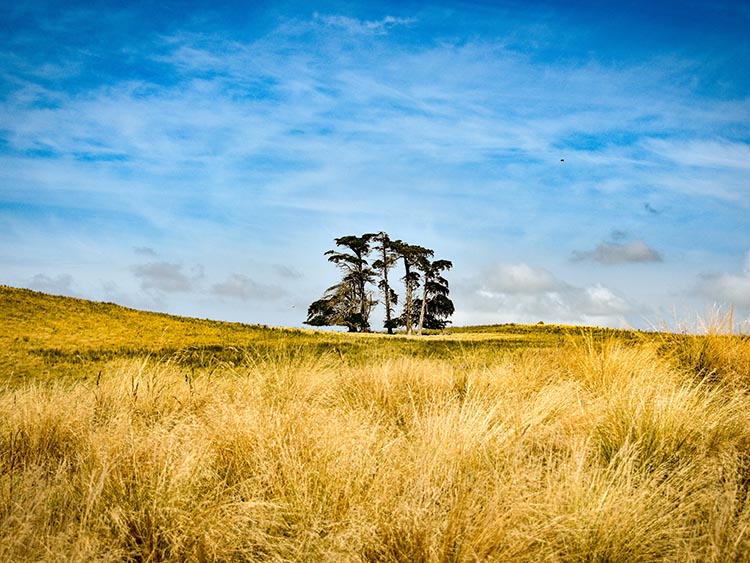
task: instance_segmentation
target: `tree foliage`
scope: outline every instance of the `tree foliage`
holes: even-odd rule
[[[370,242],[374,235],[368,234],[360,236],[347,236],[336,238],[335,243],[341,250],[332,249],[324,253],[329,261],[339,267],[343,274],[341,282],[327,289],[323,297],[312,303],[308,309],[308,317],[305,323],[314,326],[346,326],[350,332],[370,332],[369,316],[376,302],[367,287],[375,281],[375,273],[366,260],[371,248]]]
[[[399,257],[396,248],[387,233],[382,231],[371,238],[379,245],[374,249],[377,255],[377,259],[373,262],[372,267],[381,275],[377,285],[383,296],[384,301],[385,315],[384,327],[387,331],[391,335],[398,322],[393,318],[393,306],[397,304],[398,300],[398,296],[391,286],[388,275],[389,271],[395,266]]]
[[[418,333],[421,334],[424,328],[442,330],[451,322],[447,319],[455,312],[454,305],[448,296],[449,292],[449,285],[447,280],[441,273],[452,268],[452,262],[447,260],[438,260],[432,261],[426,260],[421,264],[424,278],[422,298],[417,300],[417,307],[420,311],[420,317],[418,325]]]
[[[405,327],[407,334],[412,334],[414,326],[416,308],[414,295],[419,286],[422,275],[420,273],[421,265],[435,253],[432,250],[418,245],[407,244],[397,240],[396,250],[403,263],[404,269],[404,275],[402,279],[404,283],[405,291],[405,298],[404,309],[401,316],[399,324]]]
[[[376,287],[383,300],[385,315],[383,326],[390,335],[396,327],[404,327],[407,334],[421,333],[423,329],[442,329],[449,323],[448,318],[454,313],[454,306],[449,297],[448,283],[442,272],[451,268],[452,262],[445,260],[432,260],[434,253],[432,249],[392,239],[383,231],[359,236],[352,235],[335,238],[337,248],[325,252],[327,259],[341,270],[342,278],[340,282],[328,288],[322,298],[310,304],[305,324],[313,326],[345,326],[350,332],[367,332],[371,330],[370,315],[378,301],[370,287]],[[389,274],[399,261],[403,268],[404,305],[400,315],[394,317],[394,308],[399,299]],[[375,259],[371,264],[369,258],[372,253]],[[421,298],[417,295],[421,287]]]
[[[350,279],[346,279],[341,282],[327,289],[323,297],[310,305],[308,309],[308,316],[305,324],[313,326],[345,326],[351,332],[358,332],[369,330],[368,318],[372,307],[375,302],[370,302],[364,313],[358,296],[359,292],[357,288]]]

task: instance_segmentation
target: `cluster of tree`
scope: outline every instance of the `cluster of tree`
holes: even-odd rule
[[[385,232],[352,236],[346,236],[335,239],[336,246],[342,250],[330,250],[325,253],[330,261],[341,269],[343,277],[340,282],[327,289],[323,297],[309,305],[306,324],[314,326],[346,326],[350,332],[370,332],[370,314],[379,301],[371,288],[375,287],[382,296],[385,313],[384,328],[392,335],[395,328],[404,327],[408,335],[414,332],[421,334],[423,329],[443,329],[450,322],[448,318],[454,313],[454,306],[449,297],[449,285],[442,273],[453,266],[449,260],[433,260],[434,250],[392,239]],[[399,298],[393,287],[389,273],[400,261],[403,267],[404,302],[401,314],[397,316],[395,311]]]

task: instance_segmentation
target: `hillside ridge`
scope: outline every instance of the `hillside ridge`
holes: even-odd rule
[[[639,338],[639,332],[609,329],[554,325],[531,325],[513,324],[471,327],[455,327],[425,336],[387,335],[383,333],[350,333],[308,329],[275,327],[186,317],[134,309],[117,304],[49,294],[32,290],[0,285],[0,380],[58,376],[83,376],[99,370],[104,363],[123,359],[148,358],[164,361],[211,363],[234,363],[246,361],[247,357],[281,353],[294,356],[310,353],[314,356],[329,355],[342,361],[364,361],[377,356],[392,358],[403,356],[450,358],[474,349],[479,355],[491,355],[527,348],[548,348],[561,346],[567,339],[589,334],[597,338],[615,337],[625,339]]]

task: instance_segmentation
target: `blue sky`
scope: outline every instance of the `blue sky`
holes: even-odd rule
[[[680,2],[508,2],[292,2],[218,3],[16,2],[0,7],[0,283],[178,314],[273,325],[301,326],[307,306],[338,278],[323,254],[338,236],[384,230],[394,237],[430,247],[455,265],[449,276],[458,324],[542,321],[647,328],[734,305],[737,319],[750,319],[750,52],[748,2],[688,0]]]

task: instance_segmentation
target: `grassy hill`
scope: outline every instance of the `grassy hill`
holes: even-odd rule
[[[0,291],[2,382],[0,386],[0,561],[339,562],[355,563],[532,562],[750,562],[750,339],[742,335],[681,336],[539,325],[460,328],[422,338],[281,329],[180,318],[2,287]]]
[[[49,295],[29,290],[0,286],[0,346],[3,356],[0,377],[13,378],[46,375],[68,375],[82,373],[95,367],[99,363],[115,359],[152,356],[166,358],[183,349],[190,348],[243,347],[287,338],[302,331],[282,330],[265,327],[187,318],[135,310],[109,303],[101,303],[66,297]]]
[[[0,379],[19,381],[30,377],[81,376],[96,374],[104,362],[118,359],[151,357],[162,360],[170,359],[196,367],[204,367],[222,362],[239,362],[247,353],[266,354],[282,350],[304,353],[345,355],[350,362],[362,362],[373,356],[382,354],[448,358],[469,351],[479,354],[495,354],[500,350],[559,346],[567,338],[579,336],[584,332],[600,339],[610,336],[626,339],[637,338],[637,334],[625,331],[545,325],[501,325],[477,327],[452,327],[443,333],[420,339],[373,334],[356,335],[322,331],[280,328],[189,318],[135,310],[110,303],[103,303],[46,294],[29,290],[0,286]]]

